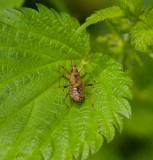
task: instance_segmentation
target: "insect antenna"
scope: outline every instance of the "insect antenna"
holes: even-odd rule
[[[71,61],[71,65],[74,64],[75,64],[75,60],[72,60],[71,56],[68,54],[67,54],[69,58]]]

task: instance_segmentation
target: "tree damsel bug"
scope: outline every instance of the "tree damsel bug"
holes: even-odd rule
[[[71,69],[72,67],[71,71],[70,71],[63,66],[60,66],[60,68],[61,68],[70,76],[69,78],[64,75],[61,76],[61,78],[63,78],[69,81],[69,85],[67,85],[63,86],[63,89],[68,88],[69,88],[69,93],[70,97],[75,101],[73,102],[80,103],[84,100],[85,96],[85,86],[93,86],[93,84],[84,84],[82,80],[87,74],[89,74],[88,72],[84,74],[81,77],[80,73],[84,67],[84,65],[82,65],[77,71],[76,66],[76,64],[71,62]]]

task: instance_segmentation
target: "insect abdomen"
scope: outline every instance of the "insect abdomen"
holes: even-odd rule
[[[84,98],[84,88],[83,84],[79,85],[75,85],[77,86],[70,85],[70,95],[73,100],[78,103],[80,103]]]

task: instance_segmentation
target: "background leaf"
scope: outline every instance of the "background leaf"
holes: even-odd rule
[[[119,17],[124,16],[124,12],[121,8],[117,6],[112,6],[114,7],[105,8],[107,9],[102,9],[98,11],[97,11],[89,17],[87,18],[85,23],[80,27],[78,32],[82,31],[84,29],[88,26],[92,24],[94,24],[98,22],[102,21],[106,19]]]
[[[10,9],[6,11],[6,15],[0,22],[0,111],[0,155],[1,159],[9,160],[18,159],[55,159],[85,159],[91,154],[95,153],[100,147],[103,141],[104,136],[108,142],[113,139],[115,132],[115,126],[120,132],[122,129],[122,121],[123,117],[129,118],[131,114],[130,106],[127,100],[132,98],[129,86],[133,83],[122,70],[121,66],[108,56],[101,53],[88,54],[90,47],[88,34],[85,31],[80,33],[79,36],[75,33],[79,27],[79,23],[74,19],[64,13],[59,14],[53,10],[50,10],[39,4],[39,12],[35,10],[24,8],[18,10]],[[86,98],[83,103],[77,104],[69,98],[65,99],[66,92],[59,88],[59,77],[58,66],[63,65],[70,70],[71,60],[75,60],[78,69],[84,63],[86,64],[85,69],[91,73],[96,82],[93,82],[92,78],[88,77],[84,79],[84,83],[94,83],[95,89],[86,88]],[[66,84],[65,80],[61,80],[61,84]],[[65,74],[64,71],[60,71],[61,74]]]
[[[151,11],[146,11],[146,13],[144,13],[141,17],[140,21],[132,28],[131,33],[132,43],[135,47],[137,49],[141,51],[149,51],[151,50],[152,52],[153,40],[153,22],[152,18],[153,14],[153,9],[149,10]]]
[[[126,11],[127,14],[132,14],[132,16],[138,15],[140,13],[142,2],[144,0],[113,0],[116,2],[114,3],[121,7],[124,11]]]

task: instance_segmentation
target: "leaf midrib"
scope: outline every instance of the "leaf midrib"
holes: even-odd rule
[[[44,135],[43,133],[43,137],[42,137],[40,142],[38,146],[37,145],[37,150],[40,149],[41,145],[45,142],[43,141],[51,137],[51,135],[53,135],[55,131],[56,133],[56,129],[57,130],[59,125],[64,122],[64,120],[67,116],[69,112],[68,111],[66,115],[65,113],[65,116],[61,119],[60,120],[54,127],[51,131],[50,129],[48,133],[47,131]],[[28,124],[30,118],[32,114],[31,115],[32,111],[31,111],[29,118],[27,121],[27,122],[23,128],[21,132],[17,137],[16,139],[20,139],[19,138],[24,131],[26,127]],[[7,153],[8,154],[14,146],[15,146],[16,142],[15,143],[11,145],[11,147]],[[32,152],[32,154],[37,151],[35,150]],[[44,94],[47,90],[51,89],[49,88],[44,92],[43,92]],[[54,141],[51,142],[54,143]],[[47,135],[49,136],[46,136]]]

